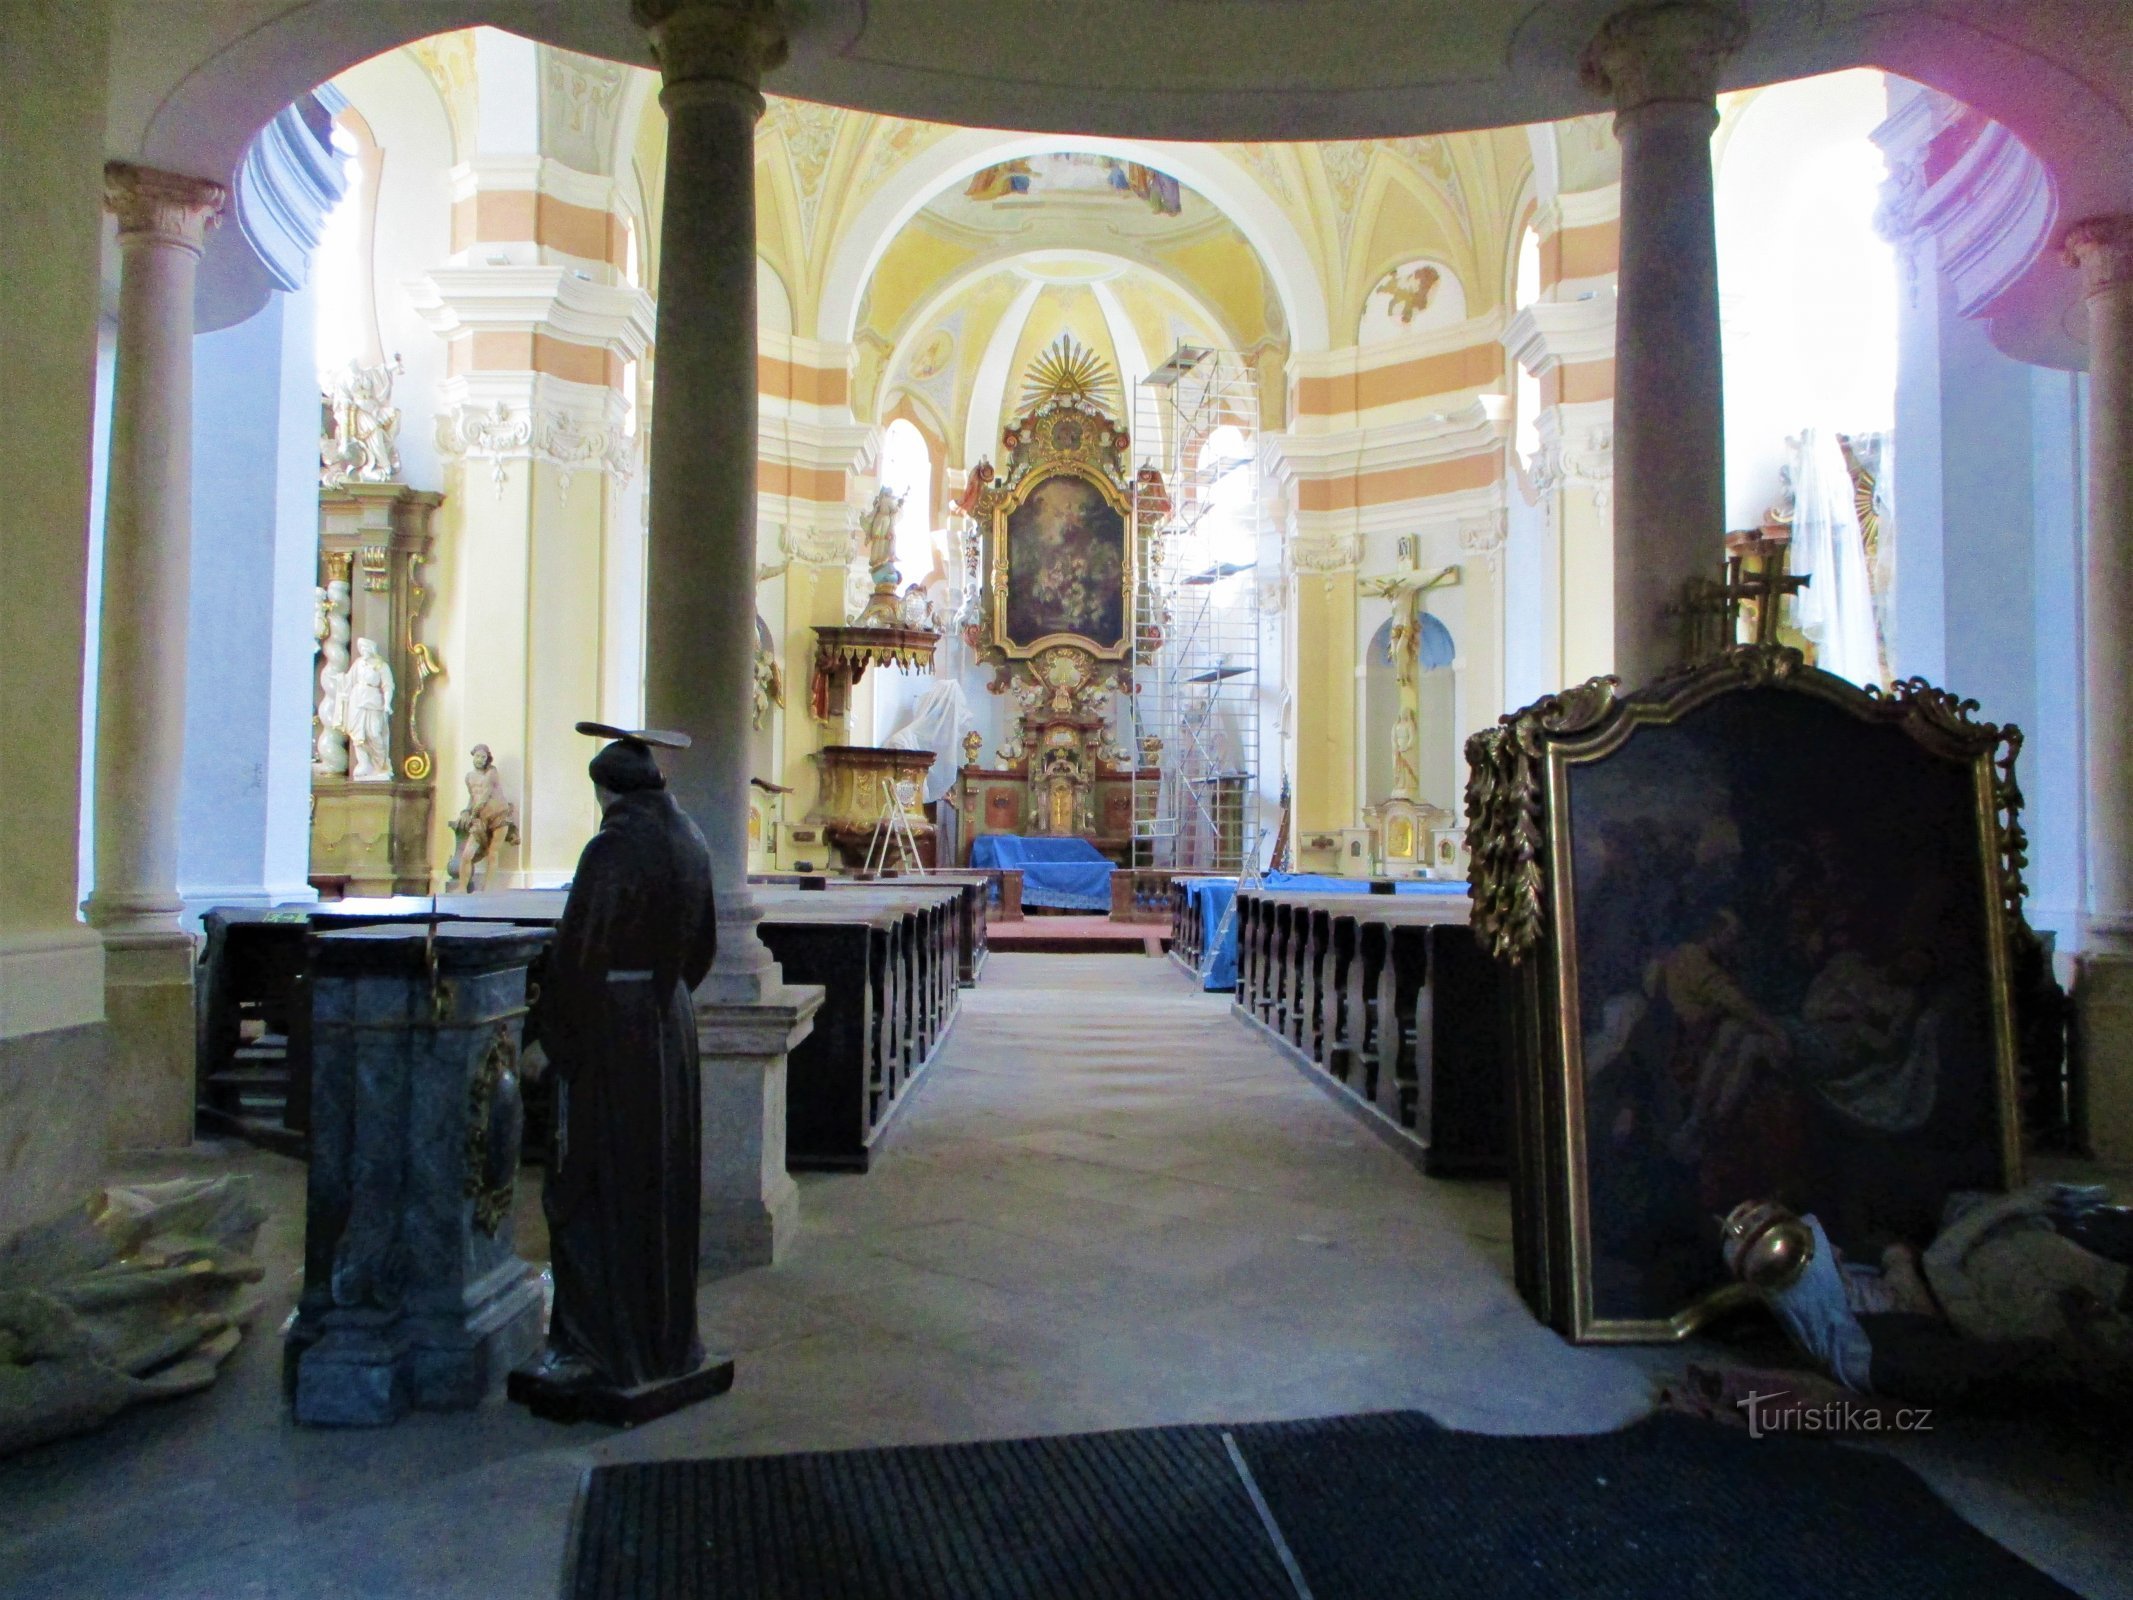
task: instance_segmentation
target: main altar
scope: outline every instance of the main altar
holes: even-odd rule
[[[984,865],[1004,848],[1019,856],[1060,860],[1060,849],[1014,849],[1002,839],[1085,842],[1071,854],[1090,864],[1129,864],[1133,844],[1136,781],[1152,779],[1160,751],[1131,749],[1124,732],[1132,670],[1135,587],[1143,566],[1143,540],[1134,515],[1128,429],[1111,408],[1117,401],[1117,379],[1106,364],[1064,335],[1031,368],[1019,414],[1001,433],[1002,466],[978,463],[959,508],[973,521],[972,567],[982,587],[975,615],[961,630],[974,659],[992,671],[987,690],[1012,702],[1004,738],[988,753],[979,734],[968,734],[953,791],[966,864]]]

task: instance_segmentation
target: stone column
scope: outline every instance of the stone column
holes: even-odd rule
[[[660,248],[658,358],[650,479],[645,702],[647,724],[688,732],[694,746],[663,759],[675,797],[703,828],[712,853],[719,906],[718,961],[699,994],[725,1002],[753,1002],[779,983],[776,966],[754,929],[761,915],[746,886],[746,835],[754,648],[757,420],[756,261],[753,129],[763,110],[760,75],[785,59],[785,33],[768,0],[634,0],[634,15],[649,32],[664,82],[660,101],[668,116],[666,195]]]
[[[2078,221],[2065,235],[2066,258],[2081,271],[2088,312],[2089,356],[2088,506],[2083,610],[2085,666],[2085,866],[2080,969],[2076,990],[2087,1093],[2085,1110],[2090,1144],[2107,1161],[2133,1158],[2133,684],[2127,680],[2133,671],[2133,216],[2118,215]]]
[[[119,1145],[182,1145],[190,1140],[193,1099],[191,941],[180,929],[176,871],[176,821],[182,769],[191,530],[193,288],[206,234],[224,205],[225,190],[214,182],[112,162],[106,166],[106,200],[118,220],[121,272],[99,636],[94,809],[94,887],[84,910],[104,935],[107,952],[107,1009],[114,1059],[112,1140]]]
[[[753,133],[762,109],[760,74],[784,60],[785,36],[769,0],[633,0],[634,17],[649,31],[663,78],[661,102],[668,116],[666,198],[661,231],[657,370],[651,447],[645,698],[647,724],[688,732],[694,746],[661,757],[677,800],[702,826],[712,853],[720,919],[717,963],[695,995],[703,1069],[702,1266],[709,1275],[774,1261],[797,1223],[798,1193],[784,1167],[784,1117],[786,1053],[810,1031],[824,991],[786,983],[755,928],[762,916],[745,883],[756,585],[757,340]]]
[[[1614,412],[1614,671],[1636,688],[1681,660],[1684,629],[1674,611],[1690,578],[1716,576],[1723,555],[1724,497],[1721,348],[1710,137],[1717,124],[1715,97],[1719,70],[1746,37],[1739,11],[1701,3],[1671,3],[1625,10],[1609,18],[1583,53],[1580,73],[1587,86],[1612,98],[1621,153],[1621,217]]]

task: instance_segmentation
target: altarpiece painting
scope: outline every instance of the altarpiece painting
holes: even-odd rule
[[[1121,654],[1126,644],[1127,517],[1118,491],[1099,477],[1061,468],[1030,480],[1015,499],[996,513],[998,560],[1002,575],[997,592],[1002,613],[997,634],[1008,655],[1026,657],[1053,644],[1076,643],[1100,657]]]
[[[1001,433],[1002,466],[978,463],[960,506],[975,526],[972,573],[983,572],[983,601],[964,625],[964,643],[995,673],[988,687],[1015,707],[1004,739],[985,760],[981,742],[969,748],[954,799],[972,834],[973,851],[1007,848],[980,838],[1012,835],[1077,842],[1076,861],[1121,861],[1131,849],[1135,777],[1158,752],[1136,749],[1125,728],[1137,576],[1145,533],[1134,518],[1129,448],[1115,372],[1064,334],[1029,368],[1020,410]]]
[[[1680,1337],[1726,1299],[1718,1222],[1738,1201],[1769,1198],[1818,1215],[1838,1248],[1872,1262],[1888,1243],[1928,1241],[1953,1190],[2005,1188],[2020,1179],[2009,945],[2020,919],[2022,848],[2013,765],[2020,734],[1971,719],[1974,707],[1914,681],[1882,694],[1815,670],[1783,647],[1744,647],[1635,696],[1617,698],[1610,678],[1543,700],[1468,743],[1476,932],[1519,971],[1515,1225],[1520,1288],[1546,1322],[1582,1341]]]

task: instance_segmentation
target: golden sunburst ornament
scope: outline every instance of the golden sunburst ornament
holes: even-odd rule
[[[1113,407],[1117,381],[1110,365],[1064,332],[1031,365],[1026,375],[1021,410],[1026,414],[1046,403],[1063,400],[1089,404],[1108,413]]]

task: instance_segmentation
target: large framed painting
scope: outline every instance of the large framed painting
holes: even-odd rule
[[[1007,657],[1023,660],[1055,645],[1074,644],[1105,660],[1125,656],[1131,624],[1132,586],[1128,506],[1116,486],[1095,472],[1064,464],[1031,474],[994,509],[994,636]]]
[[[1922,1246],[1937,1230],[1951,1191],[2006,1188],[2021,1181],[2010,948],[2020,918],[2022,845],[2013,764],[2020,734],[1972,719],[1975,706],[1913,681],[1884,694],[1806,667],[1791,649],[1748,646],[1636,696],[1617,698],[1610,678],[1544,700],[1470,740],[1469,824],[1477,933],[1517,970],[1515,1251],[1521,1290],[1543,1320],[1579,1341],[1679,1338],[1737,1295],[1721,1269],[1719,1222],[1739,1201],[1773,1199],[1817,1215],[1837,1248],[1868,1262],[1899,1240]]]

